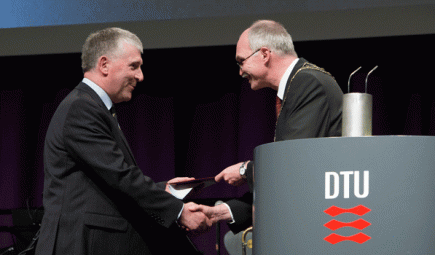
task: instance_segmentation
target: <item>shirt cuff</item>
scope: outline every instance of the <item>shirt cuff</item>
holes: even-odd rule
[[[227,203],[223,203],[228,209],[230,213],[231,219],[231,221],[227,221],[229,225],[230,224],[234,224],[235,222],[234,217],[232,213],[231,209]]]
[[[177,220],[180,218],[184,208],[184,202],[181,210],[178,215]]]

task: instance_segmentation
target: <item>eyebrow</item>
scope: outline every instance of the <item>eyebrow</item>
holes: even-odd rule
[[[131,62],[129,66],[134,68],[137,69],[142,67],[142,63],[139,61],[133,61],[135,62]]]
[[[134,64],[137,65],[135,64],[139,65],[143,65],[143,61],[141,60],[135,60],[130,63],[132,64]]]

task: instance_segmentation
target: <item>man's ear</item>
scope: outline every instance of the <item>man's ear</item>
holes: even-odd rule
[[[108,57],[103,55],[98,60],[97,67],[100,72],[105,76],[107,76],[109,71],[109,61]]]
[[[265,62],[269,62],[271,55],[270,57],[271,51],[266,47],[261,47],[260,49],[260,53],[263,61]]]

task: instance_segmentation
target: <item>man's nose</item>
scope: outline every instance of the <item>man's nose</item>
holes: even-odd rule
[[[243,76],[243,72],[242,67],[239,67],[239,75],[242,76]]]
[[[136,79],[140,82],[144,80],[144,76],[142,71],[141,68],[139,68],[137,73],[136,75]]]

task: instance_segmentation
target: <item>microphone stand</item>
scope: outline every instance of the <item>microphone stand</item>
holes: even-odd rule
[[[217,222],[216,225],[216,254],[219,255],[220,255],[220,222]],[[222,204],[223,204],[223,201],[219,200],[215,202],[215,206]]]

